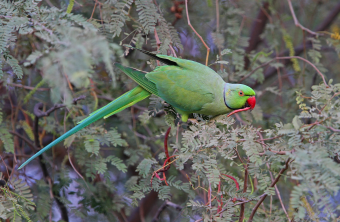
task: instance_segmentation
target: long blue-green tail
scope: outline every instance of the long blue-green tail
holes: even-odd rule
[[[123,110],[148,97],[152,94],[140,86],[138,86],[124,94],[105,106],[98,110],[90,114],[91,115],[78,123],[79,124],[55,140],[31,157],[18,168],[19,169],[23,168],[26,165],[31,161],[55,145],[72,135],[94,122],[102,118],[106,118]]]

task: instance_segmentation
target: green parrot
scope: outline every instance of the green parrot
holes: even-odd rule
[[[254,90],[245,85],[226,83],[215,71],[208,67],[194,61],[177,58],[170,56],[155,54],[139,49],[138,50],[159,61],[167,65],[159,66],[153,71],[148,73],[132,68],[122,66],[121,64],[115,63],[116,67],[120,69],[138,84],[138,86],[119,97],[105,106],[90,114],[76,126],[49,144],[34,155],[21,165],[18,169],[22,168],[35,158],[52,147],[85,127],[101,118],[105,119],[129,107],[153,94],[162,98],[169,104],[173,106],[180,115],[183,122],[187,122],[188,118],[191,113],[196,113],[215,116],[230,113],[228,116],[238,112],[254,109],[256,102]]]

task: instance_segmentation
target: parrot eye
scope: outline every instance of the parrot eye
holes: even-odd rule
[[[244,96],[244,94],[242,90],[241,91],[240,90],[238,94],[240,95],[238,96]]]

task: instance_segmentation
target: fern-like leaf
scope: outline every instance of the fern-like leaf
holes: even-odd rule
[[[7,151],[5,152],[9,152],[14,153],[14,144],[13,139],[11,135],[6,128],[2,125],[1,127],[0,125],[0,139],[4,145],[5,150]]]
[[[139,21],[142,25],[144,29],[145,34],[148,34],[153,32],[155,28],[155,26],[158,20],[159,16],[157,9],[153,2],[152,2],[148,0],[138,0],[134,3],[136,3],[137,10],[139,15]]]
[[[133,2],[133,0],[124,0],[121,2],[116,3],[115,8],[114,14],[111,15],[110,27],[109,31],[114,34],[113,35],[112,38],[119,36],[126,21],[129,21],[128,13],[125,9],[130,7]]]
[[[8,56],[7,61],[7,62],[11,67],[14,73],[15,75],[16,73],[17,78],[21,79],[23,75],[23,71],[18,62],[18,60],[11,56]]]

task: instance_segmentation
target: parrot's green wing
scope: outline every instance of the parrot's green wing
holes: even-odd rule
[[[155,54],[149,52],[141,49],[137,49],[153,58],[154,58],[167,65],[168,66],[159,66],[151,72],[146,74],[145,77],[149,80],[154,83],[157,89],[157,95],[176,108],[181,114],[185,113],[190,113],[200,111],[205,105],[214,101],[215,91],[218,82],[223,82],[220,76],[214,71],[208,67],[199,63],[170,56]],[[135,49],[131,46],[125,45],[126,46]]]
[[[115,63],[115,67],[116,66],[120,69],[132,79],[139,85],[151,93],[156,95],[159,96],[157,88],[155,84],[146,78],[145,73],[146,75],[146,72],[136,69],[130,67],[126,67],[118,63]]]
[[[206,87],[205,82],[206,84],[205,78],[201,77],[197,77],[197,72],[179,67],[173,66],[162,66],[151,72],[145,76],[156,85],[160,97],[173,106],[181,111],[189,112],[190,113],[201,110],[205,104],[214,102],[214,96],[215,96],[210,87]]]

